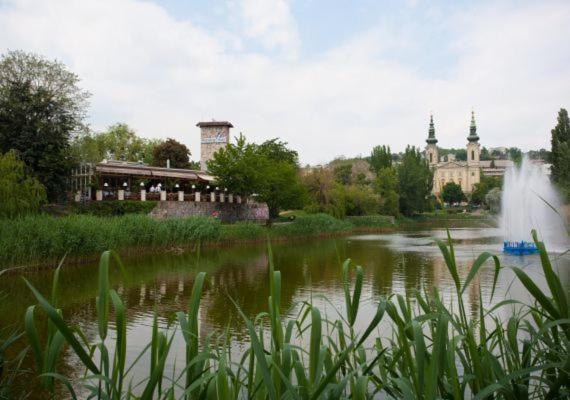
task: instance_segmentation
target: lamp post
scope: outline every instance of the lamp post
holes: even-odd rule
[[[146,193],[145,186],[144,182],[140,182],[139,187],[140,185],[140,200],[142,201],[146,201]]]

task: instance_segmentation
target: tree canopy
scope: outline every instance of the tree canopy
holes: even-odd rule
[[[480,182],[476,184],[470,198],[471,203],[476,204],[486,204],[486,196],[492,189],[496,188],[500,188],[502,184],[502,178],[500,177],[487,176],[481,173]]]
[[[169,137],[167,140],[156,145],[153,150],[153,158],[152,165],[161,167],[165,167],[167,164],[168,159],[172,168],[189,168],[189,158],[191,154],[187,146]]]
[[[558,113],[557,124],[551,131],[551,157],[552,165],[551,169],[553,181],[566,191],[570,190],[570,121],[567,110],[562,108]]]
[[[216,152],[213,157],[208,163],[208,171],[215,176],[219,185],[226,188],[235,193],[248,196],[256,194],[259,200],[267,203],[271,218],[277,217],[280,209],[302,207],[303,188],[300,184],[298,176],[298,166],[296,160],[296,153],[288,148],[286,143],[280,142],[275,139],[267,141],[260,145],[247,142],[245,137],[240,134],[235,144],[231,143]]]
[[[456,183],[452,182],[447,182],[442,189],[441,196],[443,201],[451,205],[463,201],[465,198],[465,196],[460,185]]]
[[[386,167],[379,170],[375,184],[375,188],[380,197],[380,214],[387,215],[398,216],[399,212],[399,196],[398,191],[399,185],[397,172],[395,168],[391,167]]]
[[[377,175],[381,169],[387,168],[392,166],[392,156],[391,151],[389,146],[381,145],[383,146],[375,146],[372,150],[369,160],[370,165],[370,169]]]
[[[11,218],[31,213],[37,212],[42,204],[46,202],[46,194],[44,186],[29,172],[27,167],[19,158],[15,150],[11,150],[5,154],[0,154],[0,217],[6,217]]]
[[[139,137],[134,130],[124,123],[118,123],[111,126],[105,131],[97,133],[88,133],[81,135],[74,140],[73,145],[74,154],[76,158],[84,162],[99,162],[105,159],[112,159],[124,161],[142,161],[149,164],[153,163],[153,151],[155,147],[164,142],[159,139],[154,139],[150,140]]]
[[[429,207],[429,198],[433,183],[433,174],[418,148],[408,145],[397,168],[399,185],[400,205],[400,212],[405,215],[411,215],[417,212],[421,212],[426,211]]]
[[[84,128],[84,120],[89,93],[79,88],[79,77],[57,61],[51,61],[37,55],[20,51],[11,51],[0,57],[0,152],[4,153],[13,149],[18,151],[20,157],[31,169],[40,182],[45,186],[48,198],[53,201],[65,194],[65,186],[73,165],[69,144],[71,136]]]

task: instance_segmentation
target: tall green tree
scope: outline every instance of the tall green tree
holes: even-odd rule
[[[225,187],[235,193],[248,196],[256,194],[258,200],[267,203],[271,217],[276,218],[282,209],[302,207],[302,202],[304,198],[303,188],[300,183],[298,173],[298,167],[292,158],[286,155],[291,153],[284,143],[274,141],[266,142],[259,146],[253,143],[248,143],[241,133],[235,144],[231,143],[216,152],[213,157],[208,163],[208,171],[215,176],[219,186]],[[282,149],[278,151],[274,151],[278,148]]]
[[[570,121],[567,110],[563,108],[558,112],[557,124],[551,131],[551,157],[552,165],[551,169],[553,181],[566,190],[570,189]]]
[[[408,145],[397,168],[399,185],[400,205],[400,212],[405,215],[409,216],[415,213],[426,211],[429,206],[429,197],[433,184],[433,174],[418,148]]]
[[[110,126],[106,131],[95,133],[86,133],[78,136],[72,143],[73,153],[76,159],[81,162],[88,162],[95,163],[100,162],[105,159],[109,159],[134,162],[141,161],[149,164],[153,164],[153,152],[155,147],[163,143],[161,139],[146,139],[139,137],[133,129],[124,123],[118,123]]]
[[[3,155],[0,153],[0,217],[6,217],[11,218],[37,212],[42,204],[46,202],[46,192],[44,186],[28,171],[28,167],[20,160],[16,151],[12,150]]]
[[[166,141],[155,146],[153,150],[153,158],[152,165],[161,167],[165,167],[167,164],[168,159],[172,168],[189,168],[189,158],[191,154],[187,146],[169,137]]]
[[[451,205],[455,203],[459,203],[465,199],[465,196],[460,185],[453,182],[447,182],[442,189],[441,196],[443,201]]]
[[[11,51],[0,57],[0,152],[5,153],[12,149],[17,150],[21,158],[32,170],[41,183],[46,187],[48,200],[53,201],[65,195],[66,183],[73,166],[73,161],[70,151],[70,137],[84,128],[84,120],[89,94],[79,87],[79,77],[57,61],[52,61],[37,55],[20,51]]]
[[[396,169],[392,167],[389,167],[379,170],[374,186],[376,191],[380,196],[381,205],[379,210],[382,215],[386,215],[399,216],[399,193],[398,195],[399,186],[398,177]]]
[[[273,138],[264,142],[258,146],[258,151],[265,156],[271,160],[278,162],[284,162],[288,163],[292,165],[298,166],[299,163],[298,158],[298,152],[288,147],[288,143],[281,141],[277,138]]]
[[[375,146],[372,150],[369,160],[370,165],[370,169],[377,175],[381,169],[388,168],[392,166],[392,156],[391,151],[389,146],[381,145],[383,146]]]

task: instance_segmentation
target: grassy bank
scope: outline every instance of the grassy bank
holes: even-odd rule
[[[383,228],[391,226],[391,221],[385,217],[356,217],[344,220],[339,220],[327,215],[321,214],[302,216],[289,223],[275,224],[270,228],[254,223],[239,223],[231,225],[222,225],[219,220],[207,217],[196,217],[181,219],[156,220],[144,215],[134,214],[114,217],[100,217],[92,215],[73,215],[59,218],[45,215],[40,215],[11,220],[0,220],[0,269],[17,266],[53,264],[65,255],[76,261],[88,260],[108,249],[124,252],[141,249],[148,251],[189,246],[199,243],[208,244],[266,240],[267,237],[278,238],[304,237],[347,233],[366,226],[370,228]]]
[[[564,399],[570,395],[569,363],[570,317],[568,294],[552,266],[542,243],[536,243],[541,252],[542,269],[550,291],[541,291],[521,268],[513,268],[516,278],[532,297],[532,302],[517,305],[517,312],[504,314],[515,302],[508,299],[491,306],[482,303],[474,316],[464,300],[484,263],[494,261],[495,282],[502,268],[498,259],[485,252],[478,257],[464,280],[460,278],[450,237],[447,243],[438,242],[449,274],[454,281],[456,304],[453,308],[436,293],[427,295],[429,288],[406,297],[400,296],[375,298],[376,312],[372,319],[359,315],[360,305],[369,299],[361,297],[364,285],[364,269],[347,261],[342,265],[343,275],[344,304],[336,310],[332,301],[326,314],[309,302],[302,302],[292,318],[285,318],[281,310],[281,272],[274,269],[270,248],[268,252],[268,309],[250,320],[232,298],[228,299],[228,306],[237,308],[247,328],[247,345],[239,359],[232,354],[232,330],[212,334],[199,328],[201,294],[208,281],[204,273],[197,274],[187,309],[175,314],[166,328],[160,328],[155,311],[151,338],[137,357],[126,357],[130,345],[127,333],[127,305],[109,282],[112,254],[104,252],[99,267],[99,290],[97,300],[98,328],[90,336],[72,322],[67,322],[57,308],[59,268],[54,275],[54,283],[49,299],[28,283],[38,303],[26,311],[26,335],[36,367],[29,381],[44,388],[45,398],[55,397],[58,385],[76,399],[77,388],[86,398],[99,399],[296,399],[300,400],[393,398],[398,399]],[[65,341],[77,357],[77,374],[57,369]],[[185,351],[176,354],[170,349],[177,331],[185,345]],[[172,372],[169,366],[174,357],[183,357],[184,367]],[[143,375],[133,376],[142,359],[151,360],[148,367],[138,369]],[[384,323],[392,327],[391,332],[380,334],[379,326]],[[48,317],[49,329],[39,329],[47,323],[40,315]]]
[[[276,223],[269,227],[254,223],[243,222],[229,225],[221,224],[219,220],[207,217],[195,217],[179,219],[156,220],[141,214],[131,214],[109,217],[104,217],[89,214],[61,217],[38,215],[10,220],[0,220],[0,270],[16,266],[30,266],[53,265],[66,254],[70,261],[80,262],[93,260],[103,251],[112,249],[124,254],[156,251],[175,248],[189,247],[200,243],[213,245],[265,241],[268,237],[277,240],[340,235],[358,232],[385,231],[427,222],[446,222],[445,215],[423,216],[418,219],[406,219],[394,220],[389,217],[376,215],[351,217],[341,220],[325,214],[311,214],[299,216],[290,222]]]

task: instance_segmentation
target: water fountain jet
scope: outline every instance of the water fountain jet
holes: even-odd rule
[[[547,248],[554,250],[563,248],[567,241],[567,237],[564,218],[554,210],[560,210],[562,204],[559,197],[548,176],[544,174],[539,165],[535,165],[525,157],[520,167],[510,168],[505,174],[501,204],[501,226],[504,237],[504,251],[511,254],[521,255],[536,253],[537,249],[531,236],[532,229],[536,230],[540,239],[545,242]]]

